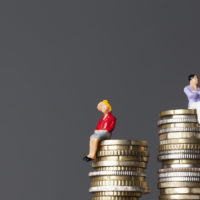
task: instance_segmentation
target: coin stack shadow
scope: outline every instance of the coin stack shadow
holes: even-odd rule
[[[188,109],[178,109],[176,110],[170,110],[164,111],[160,113],[160,120],[158,121],[160,142],[158,160],[162,162],[162,168],[158,172],[159,176],[159,180],[158,187],[160,189],[160,193],[159,200],[173,200],[177,199],[186,200],[200,199],[200,130],[197,118],[196,110]]]
[[[147,182],[145,180],[146,176],[144,171],[147,166],[148,159],[149,155],[147,148],[148,148],[146,141],[126,140],[105,140],[100,143],[97,155],[96,161],[92,163],[92,167],[96,170],[89,173],[89,177],[92,178],[91,186],[89,192],[93,193],[93,200],[136,200],[144,194],[150,192]]]

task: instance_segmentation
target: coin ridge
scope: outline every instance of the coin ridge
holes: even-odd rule
[[[125,196],[123,197],[128,196],[132,196],[141,197],[142,193],[140,192],[135,192],[127,191],[129,192],[123,191],[107,191],[109,192],[104,191],[102,192],[95,192],[94,195],[95,197],[100,196]]]
[[[174,181],[179,182],[179,181],[186,182],[199,182],[200,181],[200,177],[196,178],[198,177],[167,177],[165,178],[159,178],[159,182],[176,182]]]
[[[200,172],[200,168],[189,168],[183,167],[185,168],[167,168],[159,169],[158,171],[159,173],[174,172]]]
[[[158,184],[158,188],[172,188],[187,187],[198,187],[196,186],[200,187],[200,182],[188,182],[176,181],[174,182],[159,182]]]
[[[200,139],[200,133],[198,132],[169,132],[167,133],[163,133],[159,135],[160,141],[164,140],[175,139],[187,139],[191,138]]]
[[[145,162],[129,161],[102,161],[100,162],[92,163],[92,167],[97,168],[95,167],[108,166],[127,166],[131,167],[129,166],[135,167],[133,166],[137,167],[146,168],[147,164]]]
[[[101,167],[96,167],[95,170],[98,171],[123,171],[121,170],[131,171],[144,172],[144,168],[138,167],[124,166],[103,166]]]
[[[163,119],[158,121],[157,124],[159,126],[164,125],[162,124],[177,123],[184,123],[184,122],[188,123],[192,122],[190,123],[197,123],[198,121],[198,119],[196,118],[175,118],[173,119]]]
[[[148,162],[148,157],[142,156],[107,156],[103,157],[100,157],[96,158],[96,162],[107,161],[135,161],[144,162]]]
[[[90,183],[91,187],[104,186],[133,186],[148,187],[148,186],[147,182],[138,180],[133,181],[132,179],[132,181],[128,180],[115,180],[111,181],[93,181]]]
[[[112,190],[117,191],[137,191],[142,192],[146,189],[145,188],[138,186],[98,186],[96,187],[90,187],[89,192],[93,192],[104,191],[114,191]]]
[[[200,132],[200,128],[198,127],[175,127],[171,128],[167,128],[161,129],[159,130],[159,134],[161,134],[171,132]]]
[[[168,194],[200,194],[200,188],[192,188],[184,187],[182,188],[162,188],[160,189],[160,193],[161,195]]]
[[[98,176],[107,175],[117,175],[132,176],[142,176],[146,177],[146,174],[144,173],[139,172],[135,171],[93,171],[95,172],[91,172],[87,175],[90,177]]]
[[[190,149],[199,150],[200,148],[200,144],[168,144],[164,145],[160,145],[159,148],[160,151],[164,151],[169,149],[170,150],[178,150],[176,149],[186,150]]]
[[[171,160],[174,159],[172,160],[177,159],[199,159],[200,161],[200,155],[198,154],[170,154],[168,155],[164,155],[158,156],[158,159],[161,160]]]
[[[181,194],[178,194],[174,195],[160,195],[159,198],[161,200],[166,200],[171,199],[172,200],[176,199],[183,200],[188,200],[186,199],[194,200],[192,199],[199,200],[200,199],[200,195],[189,195],[183,194],[179,195]]]
[[[95,197],[95,196],[91,199],[94,200],[138,200],[138,197],[132,196],[134,197],[120,196],[107,196]]]
[[[159,178],[168,177],[200,177],[200,171],[199,173],[197,172],[167,172],[163,173],[159,173]]]
[[[145,156],[149,156],[149,152],[148,151],[144,152],[146,151],[142,151],[126,150],[112,150],[114,151],[110,150],[112,151],[98,151],[97,153],[97,157],[110,156],[118,156],[116,155],[122,156],[127,155],[125,156],[129,155],[131,156],[136,155]]]
[[[175,109],[171,110],[167,110],[160,112],[160,117],[172,115],[192,115],[197,114],[196,109]]]
[[[200,150],[193,150],[189,149],[187,150],[171,150],[163,151],[159,151],[159,155],[176,154],[179,154],[177,153],[182,154],[200,154]]]
[[[183,138],[178,138],[176,139],[172,139],[164,140],[160,141],[160,145],[169,144],[200,144],[200,139],[192,138],[185,139]]]
[[[123,145],[138,146],[148,146],[148,142],[144,140],[116,140],[118,139],[114,140],[110,139],[109,140],[105,140],[101,141],[100,146],[108,146],[119,145]]]

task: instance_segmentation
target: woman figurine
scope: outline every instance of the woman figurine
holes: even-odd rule
[[[200,88],[198,87],[199,81],[198,76],[196,74],[192,74],[188,76],[189,84],[190,85],[187,85],[184,89],[185,94],[187,95],[189,103],[188,104],[188,109],[195,109],[197,110],[198,122],[199,124],[200,122]]]
[[[100,120],[97,126],[94,131],[94,132],[90,137],[90,150],[88,155],[83,158],[83,160],[87,161],[87,162],[95,159],[96,158],[96,154],[99,142],[106,139],[110,139],[112,135],[112,132],[114,128],[116,123],[116,119],[112,114],[112,108],[108,100],[104,100],[97,104],[97,109],[104,114]]]

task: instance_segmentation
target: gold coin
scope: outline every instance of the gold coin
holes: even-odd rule
[[[200,139],[192,138],[188,139],[176,139],[164,140],[160,141],[160,145],[171,144],[200,144]]]
[[[185,150],[191,149],[195,150],[200,149],[200,144],[168,144],[164,145],[160,145],[159,147],[159,151],[172,150],[178,150],[176,149]]]
[[[189,167],[189,168],[184,167],[182,168],[168,168],[160,169],[159,168],[158,173],[162,173],[175,172],[200,172],[200,168],[193,168]]]
[[[168,133],[160,134],[159,136],[161,141],[162,140],[174,139],[178,139],[181,138],[179,139],[187,138],[185,139],[189,138],[200,139],[200,133],[196,132],[170,132]]]
[[[101,157],[96,159],[96,162],[105,161],[139,161],[148,162],[148,157],[140,156],[109,156],[107,157]]]
[[[129,161],[103,161],[99,162],[93,162],[92,165],[93,168],[107,166],[127,166],[146,168],[147,164],[145,162]]]
[[[104,196],[100,197],[93,197],[92,200],[138,200],[138,198],[136,197],[123,197],[109,196]]]
[[[140,181],[144,181],[145,179],[145,177],[139,176],[124,176],[120,175],[112,176],[114,175],[110,176],[106,175],[104,177],[104,175],[102,176],[97,176],[92,178],[92,181],[99,181],[110,180],[108,181],[113,180],[135,180],[133,181],[137,180]]]
[[[200,164],[170,164],[168,165],[162,164],[162,168],[174,168],[174,169],[178,168],[176,169],[181,168],[199,168],[200,166]]]
[[[134,197],[132,196],[137,197],[141,197],[142,195],[142,193],[140,192],[135,192],[121,191],[103,191],[105,192],[101,191],[103,192],[96,192],[94,193],[94,197],[105,196],[127,196],[132,197],[130,196]]]
[[[119,166],[114,166],[108,167],[110,166],[106,167],[107,166],[103,167],[99,167],[94,169],[97,171],[133,171],[140,172],[144,172],[144,168],[136,167]]]
[[[198,127],[198,123],[172,123],[170,124],[166,124],[160,125],[160,129],[174,128],[178,128],[193,127]]]
[[[200,160],[195,160],[185,159],[177,160],[179,159],[175,160],[168,160],[162,161],[163,166],[164,165],[173,164],[199,164],[200,162]]]
[[[160,117],[162,117],[172,115],[196,115],[197,114],[196,109],[176,109],[174,110],[167,110],[160,112]]]
[[[100,144],[100,146],[106,145],[104,146],[108,146],[112,145],[110,146],[117,145],[128,145],[133,146],[131,145],[138,146],[148,146],[148,145],[147,141],[141,140],[103,140]]]
[[[177,188],[186,187],[190,188],[192,187],[197,188],[195,187],[200,187],[200,182],[161,182],[159,183],[158,184],[158,188]]]
[[[163,194],[161,195],[166,194],[200,194],[200,188],[191,188],[186,187],[182,188],[170,188],[160,189],[160,194]]]
[[[99,146],[99,150],[101,151],[105,151],[118,150],[128,150],[137,151],[146,152],[147,150],[147,146],[127,146],[129,145],[123,146],[118,145],[114,146],[115,145],[111,146]]]
[[[98,151],[97,153],[97,157],[108,156],[149,156],[149,152],[145,151],[141,151],[127,150],[115,150],[111,151]]]
[[[148,187],[148,186],[147,182],[135,180],[136,181],[131,180],[133,181],[125,180],[114,180],[112,181],[92,181],[90,185],[92,186],[90,187],[109,186],[133,186]]]
[[[198,200],[200,199],[200,195],[192,195],[188,194],[190,195],[182,194],[178,194],[176,195],[160,195],[159,199],[162,200],[170,200],[168,199],[175,200],[195,200],[193,199]]]

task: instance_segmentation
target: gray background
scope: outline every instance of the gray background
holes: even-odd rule
[[[199,1],[149,1],[110,1],[55,1],[49,0],[19,1],[1,1],[0,8],[0,116],[1,123],[0,128],[0,199],[7,200],[41,200],[92,199],[88,192],[90,180],[87,175],[91,168],[90,163],[82,162],[82,157],[88,153],[88,141],[101,115],[96,109],[97,103],[104,98],[109,99],[113,107],[113,113],[117,118],[117,125],[112,138],[148,140],[149,144],[149,150],[151,155],[147,171],[147,177],[152,193],[143,197],[142,199],[157,199],[159,192],[157,188],[157,171],[161,164],[157,160],[158,147],[159,141],[156,124],[159,117],[159,112],[166,109],[181,108],[187,108],[187,100],[183,92],[183,87],[188,84],[187,77],[190,73],[199,73],[200,59],[199,53],[200,37],[199,18],[200,20]]]

